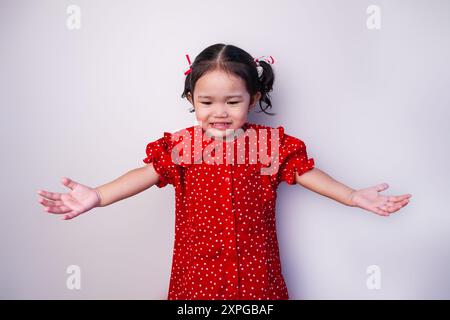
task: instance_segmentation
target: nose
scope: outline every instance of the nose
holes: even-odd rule
[[[214,116],[219,118],[224,117],[228,117],[227,109],[226,106],[220,105],[215,109]]]

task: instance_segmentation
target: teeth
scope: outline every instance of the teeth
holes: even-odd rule
[[[232,124],[230,123],[219,122],[217,123],[211,123],[212,126],[219,129],[223,129],[230,128],[228,127]]]

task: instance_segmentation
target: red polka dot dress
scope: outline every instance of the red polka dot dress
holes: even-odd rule
[[[164,131],[164,136],[147,144],[145,163],[152,163],[160,176],[157,186],[161,188],[170,183],[175,189],[176,202],[175,223],[175,237],[168,300],[189,300],[193,299],[212,300],[268,300],[289,299],[288,292],[282,273],[276,232],[275,211],[278,184],[283,181],[291,185],[295,184],[295,172],[302,174],[314,167],[314,159],[308,159],[305,143],[299,139],[284,133],[284,128],[280,126],[276,128],[246,122],[242,128],[241,133],[227,141],[210,137],[198,125],[183,129],[173,134]]]

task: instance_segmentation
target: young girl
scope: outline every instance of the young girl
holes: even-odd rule
[[[202,51],[191,65],[186,74],[185,87],[182,97],[187,97],[192,106],[199,124],[173,133],[164,132],[162,137],[146,145],[145,165],[130,171],[113,181],[96,188],[91,188],[67,178],[62,178],[62,183],[72,190],[67,193],[37,191],[43,198],[38,199],[48,213],[63,214],[66,221],[97,207],[103,207],[141,192],[156,184],[160,189],[170,183],[176,190],[175,239],[168,299],[289,299],[288,292],[282,273],[276,232],[275,207],[278,184],[283,181],[291,185],[298,184],[348,206],[361,208],[386,217],[407,204],[411,195],[387,196],[378,194],[389,186],[385,183],[359,190],[354,190],[335,180],[324,172],[314,167],[314,159],[308,159],[305,142],[285,133],[282,125],[276,128],[247,122],[247,115],[257,102],[264,113],[271,106],[270,93],[274,80],[273,59],[255,59],[245,51],[233,45],[215,44]]]

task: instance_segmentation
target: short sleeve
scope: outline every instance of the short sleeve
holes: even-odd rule
[[[159,174],[160,178],[156,185],[160,188],[164,187],[168,184],[174,185],[177,179],[176,178],[178,175],[176,164],[172,163],[171,155],[168,138],[166,133],[164,137],[154,141],[147,144],[146,149],[146,156],[142,161],[147,164],[152,163],[154,167],[156,172]]]
[[[301,140],[295,137],[287,135],[284,135],[281,146],[280,155],[279,182],[284,181],[290,185],[296,184],[295,177],[296,172],[300,175],[314,168],[315,163],[313,158],[308,159],[308,157],[305,143]]]

